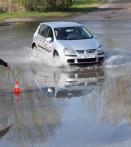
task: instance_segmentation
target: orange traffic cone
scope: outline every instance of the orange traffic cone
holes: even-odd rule
[[[21,91],[20,87],[20,83],[18,81],[15,83],[14,92],[15,93],[20,93]]]

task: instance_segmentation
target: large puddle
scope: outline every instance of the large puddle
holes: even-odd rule
[[[119,21],[91,21],[87,22],[82,22],[90,28],[98,37],[105,47],[106,53],[106,59],[102,66],[93,65],[95,66],[74,67],[54,66],[50,60],[46,59],[46,61],[40,58],[34,58],[31,51],[31,44],[33,32],[38,24],[37,22],[31,23],[25,23],[9,24],[5,26],[0,26],[0,44],[1,58],[5,59],[11,66],[11,70],[9,71],[1,67],[0,72],[0,146],[11,147],[35,147],[80,147],[95,146],[99,147],[106,146],[130,146],[131,141],[131,58],[130,44],[131,38],[131,29],[130,21],[125,22]],[[13,92],[16,80],[20,82],[20,86],[22,93],[16,95]]]

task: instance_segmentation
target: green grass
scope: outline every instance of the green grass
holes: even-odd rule
[[[33,18],[37,20],[39,19],[43,19],[46,18],[46,19],[55,17],[59,18],[60,17],[70,16],[71,14],[84,13],[88,13],[96,9],[97,9],[97,8],[104,0],[88,0],[88,3],[87,0],[75,0],[75,2],[73,6],[69,9],[67,11],[61,12],[45,12],[41,13],[37,12],[23,12],[19,13],[21,12],[6,13],[0,12],[0,21],[3,21],[7,19],[16,18]],[[99,3],[97,2],[99,1]]]
[[[106,0],[73,0],[74,4],[88,4],[99,3],[104,1]]]
[[[0,13],[0,19],[1,21],[4,20],[11,18],[26,18],[24,17],[29,18],[27,17],[34,18],[45,18],[49,17],[47,18],[56,17],[62,17],[67,16],[71,14],[70,12],[45,12],[41,13],[37,12],[15,12],[11,13]]]
[[[74,13],[88,13],[96,9],[97,9],[100,4],[101,3],[89,3],[91,4],[87,3],[82,3],[84,4],[74,4],[69,10],[69,12]]]

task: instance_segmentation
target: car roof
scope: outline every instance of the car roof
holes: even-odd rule
[[[71,22],[61,21],[58,21],[54,22],[47,22],[41,23],[39,24],[44,24],[48,25],[53,28],[66,27],[80,26],[84,26],[82,24],[75,22]]]

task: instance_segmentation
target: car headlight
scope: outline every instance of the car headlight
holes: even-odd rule
[[[99,45],[97,51],[98,52],[104,52],[103,46],[101,45]]]
[[[63,50],[65,55],[76,55],[76,54],[75,50],[68,48],[64,48],[64,50]]]

